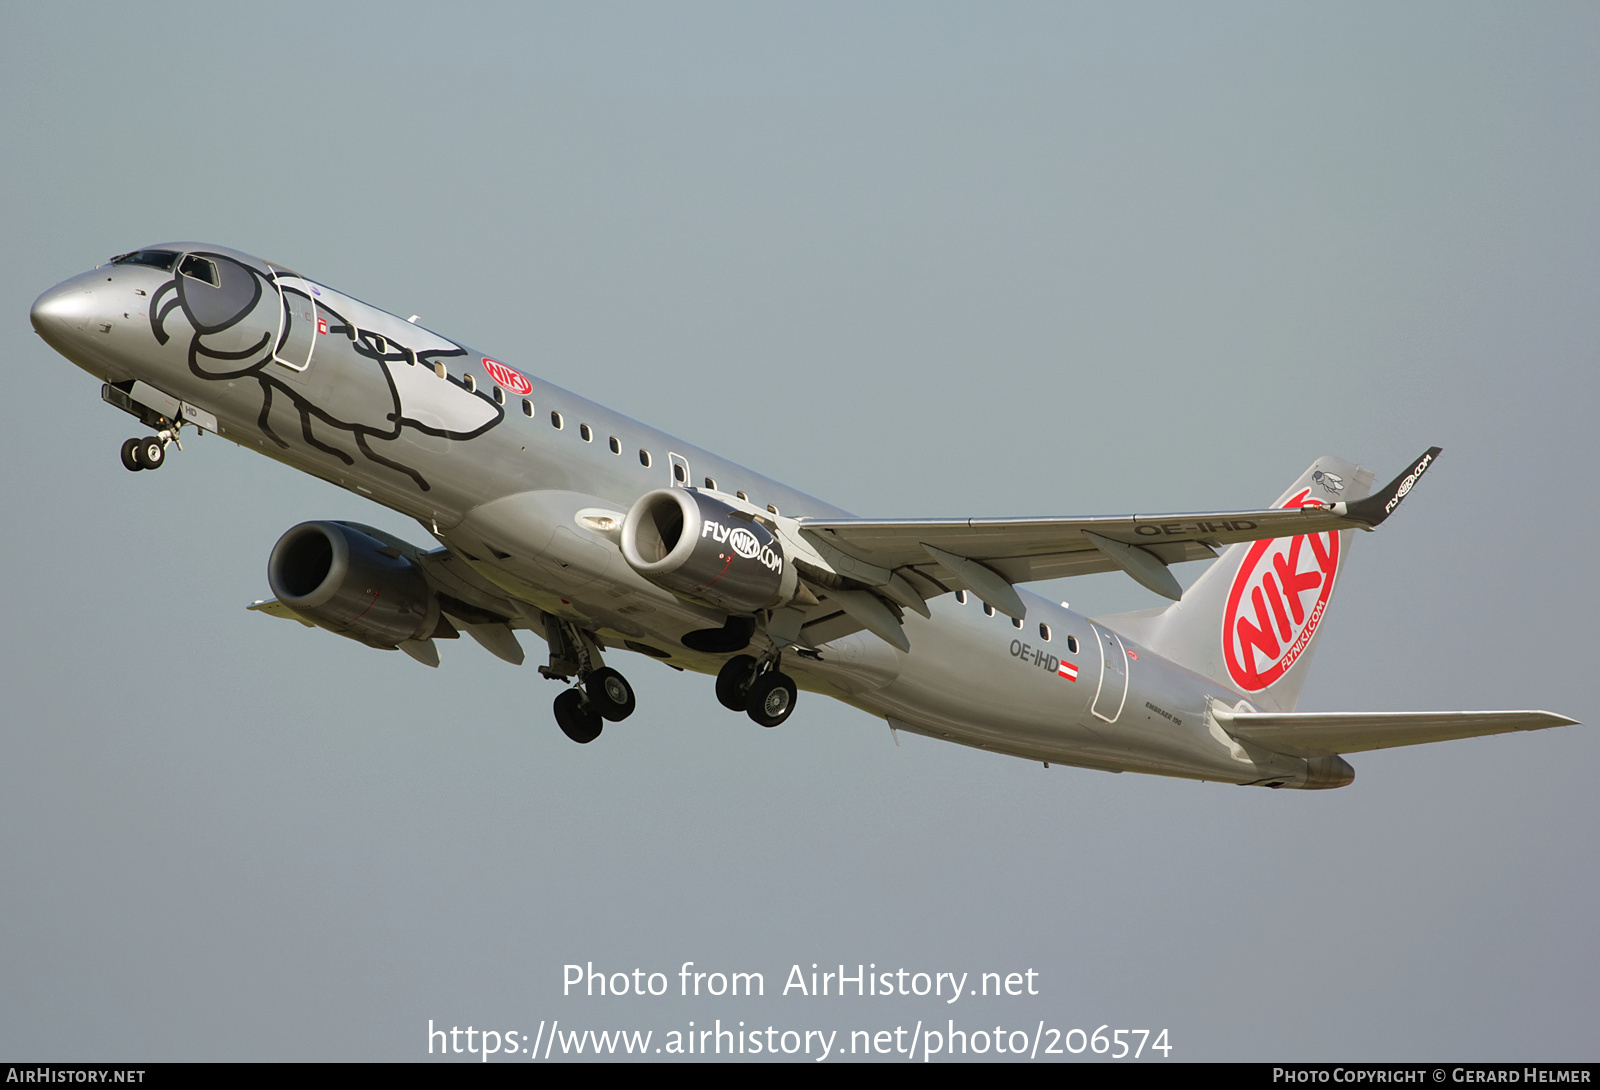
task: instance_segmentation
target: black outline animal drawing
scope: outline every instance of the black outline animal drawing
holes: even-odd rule
[[[442,360],[468,357],[466,348],[418,328],[417,339],[437,342],[426,349],[402,343],[403,331],[364,329],[330,305],[310,283],[284,269],[285,277],[272,277],[225,254],[195,250],[182,260],[205,259],[216,271],[218,283],[181,272],[182,266],[150,297],[150,325],[157,342],[164,345],[173,338],[166,327],[172,313],[180,309],[193,331],[188,344],[188,367],[193,374],[207,380],[254,379],[263,393],[258,425],[263,434],[282,449],[291,445],[272,430],[269,418],[276,395],[288,400],[300,416],[302,438],[312,447],[354,466],[351,454],[314,435],[313,422],[350,435],[364,458],[407,476],[424,492],[431,487],[416,469],[373,451],[371,441],[400,439],[406,429],[449,440],[464,441],[481,435],[504,420],[504,408],[485,395],[471,390],[456,376],[436,377],[438,396],[428,396],[428,404],[407,404],[400,388],[419,389],[415,383],[397,381],[398,368],[435,368]],[[389,399],[373,398],[370,386],[362,388],[361,415],[372,414],[369,421],[343,418],[294,384],[295,371],[280,362],[285,349],[308,333],[311,338],[343,336],[353,354],[372,361],[387,384]],[[428,422],[463,411],[486,418],[480,426],[454,430]],[[317,299],[297,285],[307,284]],[[272,370],[276,358],[282,370]]]

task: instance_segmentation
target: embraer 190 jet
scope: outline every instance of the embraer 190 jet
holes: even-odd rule
[[[544,638],[549,652],[540,674],[569,683],[554,701],[555,720],[570,739],[585,744],[635,711],[632,686],[603,656],[623,649],[714,676],[716,700],[768,728],[788,718],[800,688],[838,698],[910,732],[1043,762],[1280,788],[1335,788],[1354,779],[1342,753],[1574,723],[1552,712],[1300,713],[1295,710],[1325,611],[1355,534],[1382,524],[1438,457],[1434,447],[1375,493],[1372,473],[1334,457],[1319,457],[1269,508],[1196,514],[1020,518],[861,519],[278,265],[224,247],[177,242],[133,251],[44,292],[31,308],[32,326],[52,348],[102,381],[102,399],[138,418],[150,435],[125,442],[121,461],[132,471],[159,469],[185,427],[214,433],[415,518],[438,543],[428,550],[353,521],[310,521],[291,528],[270,552],[267,578],[275,598],[250,607],[437,666],[437,643],[465,634],[507,662],[523,663],[519,629]],[[1165,608],[1091,619],[1018,587],[1029,582],[1112,570],[1172,600]],[[1212,564],[1184,591],[1168,566],[1198,559]]]

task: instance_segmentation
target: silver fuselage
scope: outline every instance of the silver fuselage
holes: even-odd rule
[[[697,654],[678,642],[686,632],[722,623],[721,615],[668,593],[637,574],[622,557],[615,538],[579,516],[603,511],[618,520],[644,492],[677,484],[713,489],[798,518],[846,515],[839,509],[528,374],[393,315],[244,254],[211,245],[173,244],[159,249],[208,255],[220,284],[188,283],[178,271],[139,265],[106,265],[67,281],[39,297],[33,325],[54,349],[108,384],[142,382],[201,412],[195,418],[232,441],[362,495],[416,520],[469,566],[483,591],[584,624],[617,648],[629,641],[665,652],[676,665],[714,674],[726,656]],[[1213,700],[1233,706],[1244,698],[1055,603],[1024,591],[1025,622],[991,612],[972,595],[946,594],[929,602],[931,618],[905,615],[908,654],[863,631],[832,640],[810,654],[786,654],[783,667],[805,688],[837,697],[902,729],[1043,762],[1231,782],[1296,785],[1306,777],[1306,760],[1243,745],[1221,730],[1207,712]],[[511,369],[509,382],[492,377],[490,361]]]

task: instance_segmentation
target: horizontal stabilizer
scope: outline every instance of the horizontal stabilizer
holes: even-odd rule
[[[1240,740],[1297,756],[1314,757],[1577,724],[1577,720],[1542,710],[1500,711],[1328,713],[1241,712],[1214,705],[1212,715],[1223,729]]]

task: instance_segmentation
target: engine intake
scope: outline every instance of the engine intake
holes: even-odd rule
[[[621,551],[628,564],[644,578],[676,594],[731,613],[745,613],[782,604],[792,598],[798,581],[776,535],[751,515],[691,489],[667,488],[646,493],[633,504],[623,523],[620,538]]]
[[[440,605],[419,568],[396,547],[372,535],[378,532],[349,522],[315,521],[294,526],[278,540],[268,561],[268,582],[277,598],[295,612],[322,627],[376,648],[391,649],[403,641],[429,638],[440,620]]]

